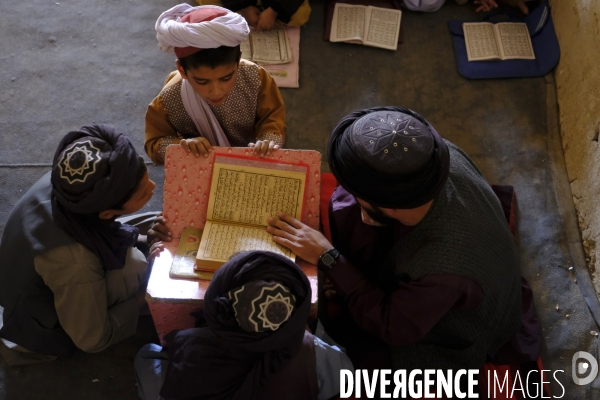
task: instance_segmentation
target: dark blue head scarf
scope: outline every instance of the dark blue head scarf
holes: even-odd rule
[[[69,132],[60,142],[54,157],[51,179],[53,188],[52,195],[53,216],[56,224],[70,235],[78,242],[94,253],[108,270],[123,268],[128,248],[136,243],[139,232],[137,228],[111,220],[100,219],[98,215],[101,211],[110,209],[119,204],[130,191],[137,185],[136,176],[142,162],[128,138],[111,127],[106,125],[83,126],[79,131]]]
[[[446,143],[429,123],[414,111],[401,107],[375,107],[354,112],[343,118],[333,130],[328,145],[328,161],[331,170],[342,187],[355,196],[375,206],[398,209],[409,209],[418,207],[427,203],[438,195],[445,183],[449,172],[449,153]]]

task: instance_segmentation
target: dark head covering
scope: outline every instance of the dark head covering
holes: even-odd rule
[[[77,241],[98,256],[106,269],[114,269],[123,268],[127,251],[137,240],[138,229],[115,221],[99,219],[98,213],[112,208],[121,202],[129,191],[137,185],[136,177],[142,161],[127,137],[115,131],[112,127],[104,125],[83,126],[79,131],[69,132],[60,142],[54,157],[51,179],[52,184],[53,216],[57,225],[72,236]]]
[[[206,293],[203,305],[207,326],[172,332],[165,337],[170,362],[160,396],[168,398],[229,399],[257,399],[259,388],[275,373],[285,367],[301,348],[311,300],[311,288],[307,277],[297,265],[290,260],[274,253],[259,251],[235,255],[215,273]],[[268,329],[263,332],[255,332],[242,328],[247,325],[238,323],[229,293],[245,288],[249,289],[244,301],[257,298],[252,293],[258,288],[270,288],[271,294],[279,294],[290,299],[295,299],[296,307],[286,321],[282,322],[276,331]],[[278,289],[277,285],[288,290],[291,297]],[[236,306],[237,310],[247,316],[246,312]],[[281,314],[273,319],[281,322]]]
[[[399,209],[411,209],[425,204],[437,196],[447,179],[449,168],[449,154],[447,146],[442,138],[426,120],[412,110],[400,107],[375,107],[354,112],[343,118],[333,130],[328,145],[328,158],[330,169],[340,184],[353,195],[375,206]]]

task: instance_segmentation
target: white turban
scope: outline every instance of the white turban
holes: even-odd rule
[[[246,40],[250,32],[247,22],[242,16],[224,8],[215,6],[200,6],[194,7],[184,3],[176,6],[162,13],[155,24],[160,50],[167,52],[174,52],[175,48],[181,48],[192,47],[200,49],[216,48],[222,46],[234,47],[239,45],[242,41]],[[207,21],[194,23],[181,22],[182,17],[196,10],[208,10],[208,9],[227,13]]]

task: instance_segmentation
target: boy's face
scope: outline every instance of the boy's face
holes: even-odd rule
[[[132,214],[138,211],[150,200],[153,195],[156,185],[153,181],[149,179],[149,174],[147,170],[136,191],[128,201],[123,205],[122,210],[124,215]]]
[[[124,203],[122,209],[111,209],[100,212],[98,216],[102,219],[112,219],[112,218],[124,215],[132,214],[140,210],[151,198],[156,187],[156,185],[153,181],[149,179],[149,173],[146,171],[136,190],[128,201]]]
[[[187,79],[197,94],[208,102],[213,105],[223,105],[227,97],[233,89],[236,79],[238,71],[238,63],[223,65],[212,68],[204,66],[194,69],[188,69],[187,72],[180,66],[179,62],[177,62],[178,69],[183,79]]]

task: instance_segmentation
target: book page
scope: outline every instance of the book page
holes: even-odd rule
[[[363,6],[354,6],[341,3],[337,3],[335,6],[330,37],[330,42],[347,41],[357,41],[362,42],[364,34],[366,17],[366,11],[367,7]]]
[[[198,259],[221,261],[226,261],[234,254],[241,251],[263,250],[273,252],[295,260],[295,255],[289,250],[273,241],[273,236],[263,227],[259,227],[229,224],[230,223],[219,223],[208,221],[205,226],[201,244],[197,254]]]
[[[502,59],[535,59],[534,53],[529,33],[525,23],[500,23],[495,25],[499,39],[502,55]]]
[[[240,223],[267,226],[267,218],[277,215],[281,211],[296,218],[301,220],[302,205],[304,198],[304,193],[306,174],[301,172],[287,171],[221,163],[216,162],[214,166],[208,207],[207,220],[236,222]]]
[[[250,37],[252,52],[252,60],[259,63],[272,64],[287,63],[291,61],[291,49],[285,29],[281,28],[261,32],[255,31],[251,32]]]
[[[252,49],[250,41],[250,36],[248,36],[248,38],[242,42],[240,43],[241,57],[248,60],[252,61],[253,60]]]
[[[287,30],[285,28],[277,29],[281,58],[280,64],[292,62],[293,57],[292,48],[290,40],[288,34]]]
[[[463,29],[467,51],[468,61],[499,59],[501,55],[497,45],[496,38],[494,31],[494,25],[490,23],[463,23]]]
[[[367,21],[367,32],[365,40],[365,44],[388,49],[393,50],[397,49],[401,18],[401,10],[388,9],[369,6]]]
[[[299,57],[300,27],[288,27],[285,28],[290,47],[290,62],[285,64],[262,64],[263,68],[273,77],[276,83],[279,88],[299,88]]]

